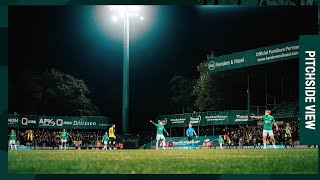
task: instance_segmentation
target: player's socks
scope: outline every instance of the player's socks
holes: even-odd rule
[[[16,144],[15,146],[14,144],[14,148],[17,150]]]
[[[266,149],[266,143],[262,143],[264,144],[264,149]]]
[[[14,149],[13,148],[12,144],[11,146],[10,144],[10,150]]]
[[[192,149],[194,149],[195,145],[194,147],[194,143],[192,143]]]
[[[158,141],[157,139],[156,144],[156,150],[158,150],[159,139]]]
[[[64,146],[64,150],[66,150],[66,146]]]

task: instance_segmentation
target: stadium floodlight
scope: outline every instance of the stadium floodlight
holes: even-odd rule
[[[115,6],[110,6],[110,10],[113,12],[115,12],[114,17],[116,17],[118,16],[122,18],[136,17],[140,17],[141,21],[143,18],[144,17],[140,16],[141,6],[137,5],[113,5]]]
[[[138,5],[113,5],[115,6],[110,6],[110,9],[113,13],[112,19],[114,23],[115,22],[123,20],[124,36],[124,44],[123,65],[123,94],[122,115],[122,130],[125,135],[128,131],[128,124],[129,102],[129,19],[134,17],[142,20],[145,18],[142,16],[140,16],[142,7]]]
[[[118,21],[118,17],[116,16],[112,16],[112,21],[117,22]]]

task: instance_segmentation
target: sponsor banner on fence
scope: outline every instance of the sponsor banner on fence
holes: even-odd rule
[[[254,123],[259,125],[259,121],[255,120],[257,119],[252,119],[248,118],[248,115],[246,110],[232,110],[230,111],[215,111],[211,112],[189,113],[184,114],[162,115],[158,117],[157,116],[157,120],[161,120],[163,121],[166,128],[175,127],[187,127],[189,123],[195,126],[220,125],[238,125],[245,124]],[[296,114],[292,114],[284,116],[275,114],[273,115],[277,121],[281,124],[283,124],[283,120],[288,119],[292,121],[294,121],[298,120],[298,113]],[[260,125],[262,125],[261,122]],[[277,120],[282,120],[280,121]]]
[[[111,123],[110,119],[106,117],[86,116],[76,117],[54,116],[47,116],[25,115],[15,115],[9,114],[8,117],[8,127],[17,128],[42,128],[65,129],[106,129],[108,125],[110,127]]]
[[[36,150],[59,150],[59,147],[35,147]],[[66,147],[67,150],[74,150],[77,148],[75,147]]]
[[[299,40],[270,46],[250,50],[217,57],[209,58],[208,61],[208,71],[211,73],[233,69],[240,68],[257,65],[274,62],[282,60],[286,60],[300,57],[299,56]]]
[[[166,127],[184,127],[189,125],[187,124],[191,124],[195,126],[217,125],[236,124],[245,124],[249,121],[248,117],[247,112],[246,110],[236,110],[234,111],[223,111],[211,112],[191,113],[181,114],[167,115],[163,115],[157,118],[159,120],[163,120]]]
[[[19,145],[15,147],[17,147],[17,150],[34,150],[37,148],[33,146],[27,146]],[[8,150],[10,150],[10,146],[8,146]]]

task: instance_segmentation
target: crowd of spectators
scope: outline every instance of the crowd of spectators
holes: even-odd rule
[[[227,126],[217,126],[215,129],[215,135],[222,135],[223,139],[224,139],[226,144],[228,145],[235,146],[255,146],[263,144],[262,137],[262,132],[263,130],[262,125],[249,125]],[[281,145],[282,145],[286,144],[285,139],[286,127],[286,123],[283,123],[278,125],[278,131],[274,130],[273,129],[276,142],[276,144]],[[299,126],[298,122],[291,121],[293,122],[289,122],[290,128],[291,126],[292,143],[299,141]],[[267,144],[270,144],[269,139],[268,137],[267,140]]]
[[[262,144],[262,124],[254,124],[250,125],[227,125],[229,126],[221,125],[216,125],[212,130],[213,126],[199,127],[199,136],[207,136],[218,135],[222,135],[226,145],[235,146],[253,146]],[[60,136],[61,130],[51,129],[33,129],[33,138],[32,142],[28,141],[28,129],[16,129],[17,135],[17,145],[28,145],[44,147],[59,147],[60,143]],[[103,145],[102,141],[105,131],[101,130],[68,130],[69,138],[68,136],[67,146],[72,147],[79,147],[77,142],[81,141],[80,146],[83,147],[97,147],[98,141],[102,147]],[[117,143],[122,143],[133,147],[130,148],[139,148],[139,139],[142,140],[139,135],[130,137],[117,136]],[[285,127],[286,123],[278,124],[279,130],[274,132],[276,141],[276,144],[285,144]],[[291,129],[292,143],[299,141],[299,123],[296,121],[291,121],[289,122]],[[8,129],[8,139],[10,133],[11,129]],[[198,133],[197,127],[194,127],[197,133]],[[181,128],[183,132],[183,128]],[[145,141],[149,141],[148,139]]]
[[[25,145],[29,146],[29,145],[41,147],[58,147],[60,144],[60,135],[62,131],[61,130],[41,129],[33,129],[32,132],[33,136],[32,141],[28,140],[28,133],[30,129],[18,129],[17,131],[16,129],[17,137],[17,144],[20,145]],[[67,146],[72,147],[78,147],[78,146],[77,142],[81,142],[79,146],[88,147],[96,147],[97,145],[98,144],[103,145],[102,142],[103,137],[105,133],[105,131],[97,130],[69,130],[71,131],[67,131],[69,135],[67,143]],[[118,143],[119,141],[124,142],[124,138],[119,138]],[[10,133],[11,129],[9,129]]]

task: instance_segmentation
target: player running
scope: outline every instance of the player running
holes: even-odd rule
[[[189,124],[189,128],[186,130],[186,134],[188,138],[188,145],[187,143],[188,149],[192,149],[196,148],[194,146],[194,137],[193,135],[197,136],[195,137],[198,138],[198,137],[194,129],[193,127],[192,129],[192,124]],[[189,145],[192,144],[191,146]]]
[[[109,141],[108,133],[106,131],[105,134],[103,137],[104,146],[103,150],[107,150],[108,141]]]
[[[66,131],[64,128],[62,133],[61,131],[61,144],[60,149],[62,150],[64,146],[64,150],[66,150],[66,148],[67,136],[70,136],[71,137]]]
[[[265,115],[263,116],[250,116],[251,118],[262,119],[263,121],[263,140],[264,148],[262,149],[266,149],[266,139],[268,134],[270,137],[271,142],[272,140],[273,148],[275,148],[276,150],[274,135],[272,128],[274,124],[275,128],[276,126],[276,131],[278,131],[278,127],[273,116],[269,115],[271,114],[271,111],[269,110],[265,110]]]
[[[18,149],[17,148],[15,143],[17,139],[16,134],[14,130],[15,129],[12,129],[10,135],[9,140],[10,148],[12,151],[14,146],[14,149]]]
[[[222,147],[222,145],[224,141],[222,137],[221,136],[220,134],[218,140],[218,141],[220,149],[224,149]]]
[[[168,137],[169,135],[169,134],[165,129],[163,125],[163,122],[161,121],[159,121],[159,124],[154,123],[152,120],[149,121],[157,127],[156,146],[156,150],[158,150],[159,139],[160,141],[160,139],[164,140],[162,142],[163,149],[167,149],[165,148],[166,142],[165,144],[166,140],[164,136],[163,133],[164,130],[167,134]]]
[[[115,142],[116,144],[115,139],[116,139],[115,132],[115,124],[111,124],[113,125],[109,128],[109,150],[114,149],[115,149]]]

